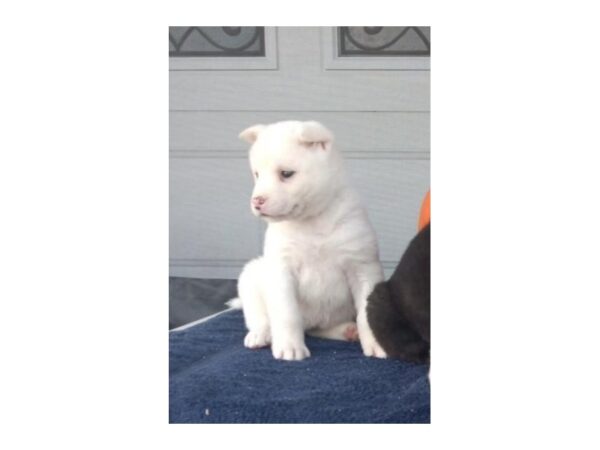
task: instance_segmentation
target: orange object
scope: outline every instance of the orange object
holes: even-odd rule
[[[430,191],[428,191],[423,201],[422,202],[419,216],[418,227],[418,231],[422,230],[431,220],[430,215]]]

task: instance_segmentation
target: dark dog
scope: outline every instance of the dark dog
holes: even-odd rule
[[[421,363],[429,363],[430,339],[430,225],[428,224],[416,236],[410,243],[391,278],[386,282],[378,284],[368,298],[367,315],[369,323],[378,342],[386,352],[388,356]]]

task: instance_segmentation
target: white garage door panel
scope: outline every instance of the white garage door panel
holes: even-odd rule
[[[380,258],[387,269],[395,267],[401,255],[411,239],[416,234],[419,210],[423,198],[429,187],[429,161],[381,160],[349,160],[347,163],[353,184],[359,192],[368,210],[370,219],[376,231],[380,248]]]
[[[366,70],[325,70],[324,61],[325,44],[321,37],[321,29],[316,27],[277,27],[277,69],[261,71],[170,71],[170,110],[223,111],[379,111],[429,111],[429,71]]]
[[[344,151],[360,149],[368,151],[382,150],[387,151],[405,151],[429,150],[430,144],[429,140],[430,118],[429,113],[391,112],[387,113],[367,112],[298,112],[294,113],[260,112],[232,112],[228,113],[175,111],[170,113],[170,150],[210,150],[215,149],[246,150],[249,146],[236,137],[244,128],[257,123],[270,123],[283,120],[316,120],[322,122],[334,132],[339,148]]]
[[[260,248],[259,234],[260,230],[259,225],[250,212],[249,199],[253,184],[246,159],[172,158],[170,164],[170,256],[172,265],[198,265],[221,261],[227,264],[237,264],[259,254]]]
[[[270,71],[248,71],[242,77],[235,71],[171,71],[170,76],[170,106],[171,110],[229,111],[233,109],[240,111],[429,111],[429,71],[327,71],[316,76],[296,71],[293,75]]]

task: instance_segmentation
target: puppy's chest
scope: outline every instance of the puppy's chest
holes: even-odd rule
[[[318,272],[322,269],[326,268],[341,267],[343,254],[339,248],[333,243],[328,241],[324,238],[319,237],[317,238],[308,238],[300,240],[294,240],[288,244],[286,253],[293,269],[297,272],[314,271]]]
[[[320,302],[334,302],[343,301],[350,296],[344,269],[343,253],[329,242],[315,240],[311,242],[306,241],[289,253],[290,257],[289,261],[292,272],[297,283],[299,294],[302,300],[308,303]]]

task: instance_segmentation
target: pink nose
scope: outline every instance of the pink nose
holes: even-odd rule
[[[266,198],[261,196],[257,196],[257,197],[252,198],[252,204],[256,209],[260,209],[261,206],[266,202]]]

